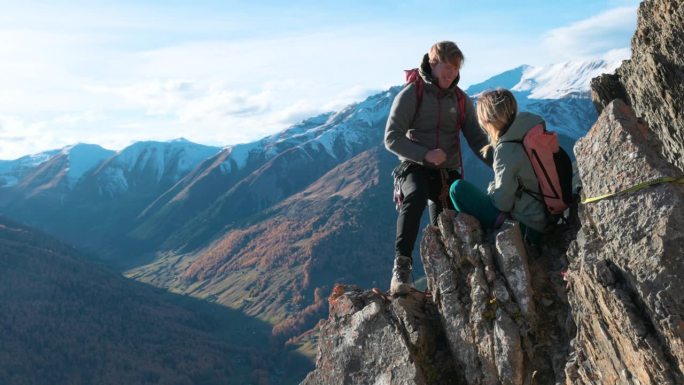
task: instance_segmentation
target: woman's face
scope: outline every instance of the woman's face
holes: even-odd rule
[[[431,63],[432,75],[438,82],[438,86],[443,89],[448,88],[459,75],[459,68],[450,63],[441,62],[434,64]]]

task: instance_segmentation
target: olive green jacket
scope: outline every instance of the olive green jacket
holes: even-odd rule
[[[520,112],[516,117],[513,123],[499,140],[494,150],[494,168],[495,178],[489,189],[488,193],[497,209],[510,213],[514,219],[540,232],[544,231],[548,220],[544,204],[529,194],[522,191],[523,188],[539,194],[539,184],[529,159],[521,143],[513,141],[521,141],[528,130],[539,124],[546,124],[541,117],[531,113]]]
[[[459,134],[456,128],[458,120],[461,114],[457,100],[456,92],[458,77],[447,90],[440,89],[432,75],[426,53],[420,68],[420,75],[425,83],[424,91],[420,107],[416,112],[417,102],[415,83],[409,84],[400,91],[395,98],[389,114],[386,126],[384,142],[387,149],[397,155],[402,160],[407,160],[429,167],[435,167],[423,161],[427,152],[432,149],[441,148],[447,154],[447,160],[439,168],[457,169],[461,166],[460,161]],[[481,158],[479,150],[488,143],[487,137],[478,124],[474,107],[470,98],[466,94],[465,107],[465,121],[461,130],[469,145],[476,155]],[[483,160],[491,166],[491,157],[489,161]]]

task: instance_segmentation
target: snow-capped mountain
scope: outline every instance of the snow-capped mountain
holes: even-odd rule
[[[331,157],[338,159],[343,159],[355,152],[354,148],[367,145],[369,141],[368,128],[378,124],[384,124],[391,100],[396,93],[396,89],[370,97],[361,103],[353,104],[338,112],[322,114],[305,120],[298,124],[281,132],[252,143],[235,145],[230,148],[230,155],[223,164],[224,172],[231,172],[235,166],[239,169],[244,167],[248,161],[256,156],[261,159],[267,161],[276,157],[284,152],[296,147],[309,151],[317,152],[321,150]]]
[[[610,60],[597,59],[585,61],[573,61],[538,67],[526,65],[521,66],[493,77],[483,82],[471,86],[465,91],[470,95],[476,95],[485,90],[499,87],[509,89],[517,94],[518,98],[523,95],[525,99],[559,99],[575,97],[589,97],[591,79],[603,73],[612,73],[620,64],[622,60]]]
[[[141,210],[204,160],[219,152],[220,148],[191,143],[183,138],[167,142],[139,142],[118,152],[107,150],[95,145],[80,144],[4,163],[4,174],[13,178],[12,183],[0,188],[0,212],[53,234],[72,243],[94,248],[101,247],[103,243],[116,243],[121,232],[131,227],[134,220]]]
[[[519,83],[512,87],[512,91],[517,91],[523,93],[528,93],[528,99],[556,99],[580,96],[587,97],[589,94],[589,84],[591,79],[603,73],[612,73],[620,64],[620,62],[607,62],[603,60],[594,60],[596,61],[574,62],[569,62],[552,65],[548,67],[530,67],[525,70]]]
[[[220,148],[193,143],[183,138],[173,140],[165,142],[146,141],[138,142],[118,152],[112,160],[108,162],[108,166],[115,164],[128,172],[141,171],[147,168],[151,169],[154,179],[158,181],[166,175],[173,179],[188,171],[202,161],[218,152]]]
[[[99,195],[115,196],[125,193],[130,189],[141,190],[157,189],[160,185],[167,188],[175,183],[204,160],[218,153],[220,148],[193,143],[182,138],[166,142],[158,142],[152,141],[138,142],[116,153],[96,168],[83,180],[83,184],[95,184]]]
[[[0,188],[5,187],[9,187],[17,185],[22,178],[29,172],[52,157],[60,152],[62,150],[52,150],[36,154],[24,156],[15,160],[0,160]]]
[[[520,83],[526,71],[534,67],[525,64],[492,77],[480,83],[474,84],[468,87],[465,92],[472,97],[475,97],[484,91],[497,88],[511,89]]]
[[[100,183],[111,188],[102,188],[110,194],[127,190],[129,184],[138,185],[140,181],[131,180],[137,177],[144,179],[145,183],[153,182],[157,183],[165,179],[169,183],[174,183],[204,160],[220,152],[220,148],[193,143],[181,138],[166,142],[138,142],[118,152],[106,149],[98,145],[81,143],[24,157],[11,161],[0,161],[0,188],[8,188],[19,185],[38,187],[42,186],[47,189],[63,183],[62,187],[72,191],[80,183],[96,174]]]
[[[70,189],[89,171],[93,169],[100,163],[114,154],[114,151],[105,149],[98,145],[90,144],[79,144],[63,148],[60,152],[68,157],[68,165],[66,173]]]
[[[64,191],[71,190],[84,174],[106,159],[114,153],[97,145],[80,143],[75,145],[71,145],[58,150],[52,150],[20,158],[14,161],[6,161],[0,164],[0,188],[9,188],[16,186],[33,194],[48,190],[55,190]]]

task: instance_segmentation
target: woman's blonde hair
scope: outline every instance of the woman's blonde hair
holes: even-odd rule
[[[463,53],[455,43],[451,41],[442,41],[433,45],[428,52],[429,62],[432,64],[445,63],[449,63],[460,69],[465,59]]]
[[[517,103],[514,96],[509,90],[503,89],[498,89],[483,92],[478,99],[477,104],[477,116],[479,124],[489,137],[489,144],[483,147],[480,151],[484,157],[490,148],[496,145],[505,128],[513,121],[517,113]]]

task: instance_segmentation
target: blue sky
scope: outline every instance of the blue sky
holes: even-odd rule
[[[627,56],[630,39],[635,28],[637,0],[478,1],[314,1],[119,1],[115,2],[26,0],[19,2],[0,1],[0,159],[8,159],[80,142],[99,144],[114,151],[140,140],[166,140],[181,137],[201,143],[221,146],[256,140],[315,114],[344,107],[371,94],[402,83],[404,69],[415,67],[430,45],[439,40],[456,40],[467,58],[460,77],[464,87],[523,64],[540,65],[608,56]]]

